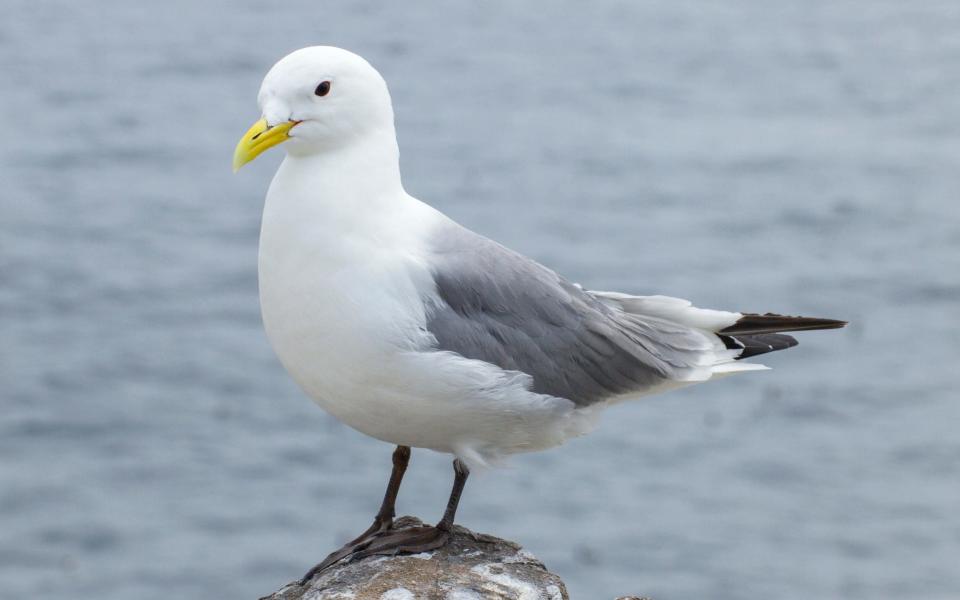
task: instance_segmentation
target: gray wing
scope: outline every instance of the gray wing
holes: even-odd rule
[[[433,232],[430,259],[438,299],[428,317],[427,328],[436,337],[438,348],[531,375],[533,391],[569,399],[581,407],[618,395],[642,391],[665,380],[676,379],[680,372],[701,365],[706,343],[702,333],[668,321],[626,313],[573,284],[538,263],[455,224],[449,223]]]

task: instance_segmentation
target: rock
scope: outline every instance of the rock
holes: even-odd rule
[[[456,525],[452,541],[437,551],[413,555],[375,556],[349,563],[335,564],[303,586],[295,582],[260,600],[561,600],[569,600],[565,586],[558,576],[547,571],[543,564],[515,543],[482,534],[477,534]],[[403,517],[394,522],[397,528],[405,528],[423,525],[417,518]]]

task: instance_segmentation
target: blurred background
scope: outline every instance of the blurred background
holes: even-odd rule
[[[338,44],[368,57],[392,86],[407,190],[476,230],[538,259],[588,288],[685,297],[702,306],[850,319],[848,330],[799,335],[800,348],[763,357],[774,371],[724,380],[614,408],[593,435],[470,480],[459,517],[463,525],[520,542],[565,579],[576,600],[637,593],[662,599],[960,598],[960,414],[955,381],[960,343],[960,9],[956,2],[818,0],[701,2],[405,3],[223,0],[154,2],[5,0],[0,30],[0,111],[6,123],[0,173],[0,596],[92,599],[255,598],[288,582],[370,523],[388,477],[391,447],[350,430],[314,406],[283,372],[260,327],[256,277],[257,239],[263,196],[283,152],[272,151],[234,177],[229,167],[234,143],[259,114],[254,100],[262,76],[284,53],[309,44]],[[442,511],[451,478],[448,456],[418,451],[401,494],[398,510],[434,521]]]

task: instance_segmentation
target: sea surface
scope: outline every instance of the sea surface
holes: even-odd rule
[[[391,447],[353,431],[314,406],[286,375],[263,336],[257,299],[256,254],[263,195],[282,154],[274,150],[235,176],[229,171],[233,145],[258,115],[255,98],[260,79],[277,58],[303,45],[334,44],[362,53],[386,76],[394,96],[406,189],[468,226],[540,260],[588,288],[687,297],[700,306],[850,319],[847,330],[800,334],[801,346],[763,358],[773,371],[735,377],[613,408],[594,434],[545,453],[515,457],[510,467],[470,478],[459,517],[470,528],[519,541],[565,579],[574,599],[607,599],[631,593],[662,599],[960,599],[960,2],[880,0],[514,2],[127,1],[5,0],[0,28],[0,413],[0,597],[90,600],[253,599],[282,586],[371,522],[389,472]],[[448,456],[416,450],[399,502],[399,512],[438,519],[452,478]]]

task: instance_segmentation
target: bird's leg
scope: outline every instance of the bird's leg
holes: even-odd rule
[[[410,446],[397,446],[392,456],[393,467],[387,488],[380,508],[371,527],[348,544],[357,544],[372,535],[392,528],[393,520],[395,516],[395,504],[401,483],[410,459],[411,451]]]
[[[458,457],[453,463],[455,475],[455,479],[448,503],[441,521],[437,525],[435,528],[450,532],[454,523],[456,513],[463,490],[467,479],[469,475],[469,468]]]
[[[457,508],[467,479],[469,475],[469,469],[459,458],[453,462],[455,477],[453,487],[443,516],[436,526],[423,526],[403,529],[384,534],[376,538],[364,548],[354,553],[351,558],[361,558],[373,555],[415,553],[430,551],[441,547],[449,541],[451,535]]]
[[[395,515],[395,504],[401,483],[410,459],[411,449],[407,446],[397,446],[392,457],[393,467],[387,488],[380,508],[371,526],[356,538],[347,543],[340,549],[327,556],[323,561],[316,565],[301,578],[300,583],[302,585],[309,581],[313,576],[342,559],[353,554],[369,545],[376,536],[391,529]]]

